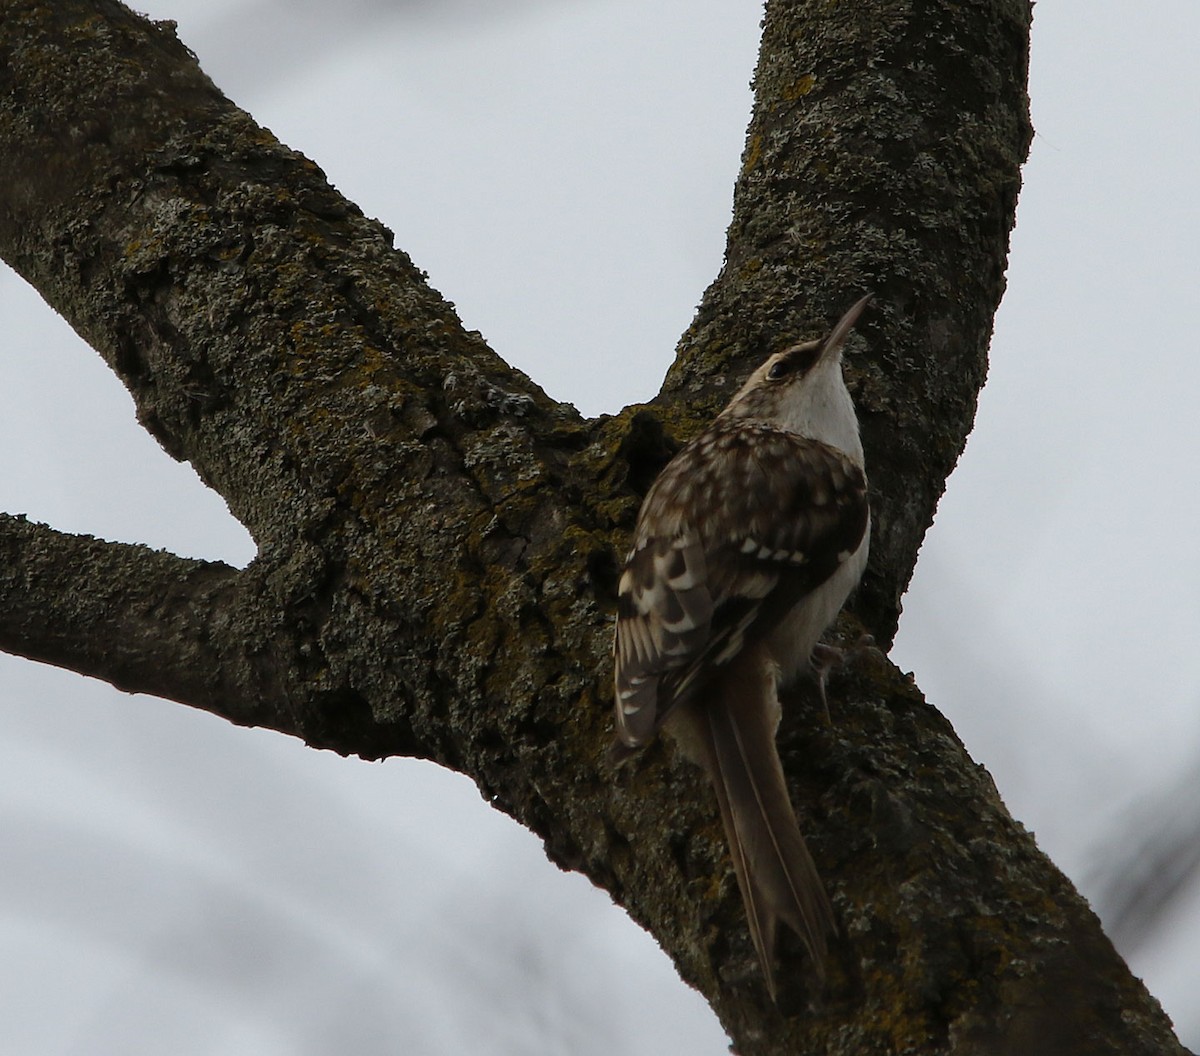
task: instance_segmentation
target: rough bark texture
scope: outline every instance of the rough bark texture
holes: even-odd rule
[[[1024,89],[1030,9],[1022,0],[860,4],[768,2],[754,108],[723,271],[708,292],[655,405],[592,422],[553,402],[468,331],[381,226],[331,190],[317,166],[278,143],[209,83],[169,25],[150,25],[111,0],[0,1],[0,253],[97,349],[133,393],[142,422],[174,457],[189,460],[256,538],[259,557],[244,571],[59,533],[14,517],[0,517],[0,647],[351,754],[424,756],[472,776],[487,799],[541,835],[556,863],[588,874],[655,935],[716,1010],[741,1053],[1182,1053],[1161,1010],[1119,959],[1084,902],[1001,805],[991,781],[910,682],[881,660],[834,682],[834,729],[824,728],[806,695],[792,702],[780,741],[795,800],[841,925],[826,993],[814,993],[799,950],[783,947],[780,1004],[772,1007],[758,976],[712,799],[699,776],[663,744],[618,778],[607,769],[609,638],[616,565],[642,493],[675,445],[722,401],[750,363],[786,340],[818,331],[865,289],[878,294],[850,367],[866,440],[876,522],[871,568],[845,627],[890,641],[919,543],[972,422],[1029,133]]]

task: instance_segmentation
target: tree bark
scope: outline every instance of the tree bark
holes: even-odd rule
[[[112,0],[0,1],[0,252],[105,359],[133,394],[141,421],[174,458],[188,460],[255,537],[259,555],[245,571],[63,533],[0,516],[0,647],[363,758],[420,755],[472,776],[487,800],[539,834],[555,863],[587,874],[652,932],[717,1012],[740,1053],[1182,1053],[1166,1017],[1115,953],[1086,904],[1004,809],[989,778],[911,683],[882,659],[834,680],[832,730],[806,691],[790,701],[779,743],[795,801],[840,922],[827,989],[815,991],[799,949],[783,945],[778,1007],[759,979],[712,799],[700,776],[663,743],[620,776],[603,763],[610,732],[609,640],[617,567],[642,493],[677,445],[725,400],[749,365],[786,341],[818,332],[864,290],[877,295],[848,372],[862,419],[875,522],[871,566],[841,630],[889,644],[921,539],[972,423],[1029,134],[1025,91],[1030,5],[1019,0],[841,5],[775,0],[767,3],[755,101],[723,269],[708,291],[654,404],[590,422],[552,400],[463,326],[385,229],[335,192],[315,164],[280,144],[214,88],[168,24],[150,24]]]

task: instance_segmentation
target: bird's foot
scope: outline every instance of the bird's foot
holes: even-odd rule
[[[850,646],[842,647],[819,643],[814,647],[810,660],[811,665],[817,681],[819,695],[825,717],[826,724],[832,727],[832,722],[829,710],[826,688],[827,681],[831,671],[838,670],[849,664],[859,662],[866,654],[882,655],[871,635],[863,634]]]

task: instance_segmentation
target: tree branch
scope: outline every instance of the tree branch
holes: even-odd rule
[[[880,642],[890,642],[922,538],[973,423],[977,395],[984,381],[994,311],[1003,292],[1008,243],[1024,161],[1031,138],[1026,90],[1030,5],[1022,0],[997,0],[983,5],[768,3],[755,82],[755,104],[736,192],[724,267],[708,291],[666,381],[660,401],[684,401],[704,419],[729,396],[730,362],[739,365],[735,379],[783,343],[821,330],[861,292],[873,291],[877,298],[857,327],[871,348],[867,358],[850,357],[848,374],[864,435],[873,506],[871,563],[855,607]]]
[[[770,1006],[757,974],[712,801],[696,773],[659,744],[620,782],[601,763],[609,733],[608,640],[616,565],[640,497],[675,442],[724,398],[746,361],[801,333],[816,333],[865,288],[880,294],[853,382],[864,421],[876,523],[871,569],[854,613],[881,640],[889,639],[920,539],[971,423],[1028,134],[1024,83],[1029,7],[1015,0],[959,5],[768,3],[752,121],[724,271],[708,292],[655,408],[590,423],[555,403],[468,332],[381,227],[330,188],[314,164],[282,146],[218,93],[168,27],[153,27],[111,0],[0,0],[0,251],[100,352],[132,392],[142,421],[175,457],[189,459],[257,539],[259,558],[228,582],[208,565],[171,613],[183,659],[202,653],[206,634],[239,646],[204,654],[238,704],[204,698],[235,720],[259,722],[349,754],[421,754],[472,776],[488,799],[541,835],[552,858],[603,885],[661,940],[685,978],[705,993],[742,1052],[1179,1053],[1165,1017],[1117,957],[1084,903],[1012,819],[945,723],[892,667],[882,664],[835,683],[835,731],[824,730],[806,699],[792,700],[780,745],[804,825],[842,926],[827,994],[806,989],[802,954],[784,950],[780,1006]],[[144,630],[156,610],[112,585],[105,596]],[[100,584],[128,555],[78,542]],[[139,552],[135,563],[187,583],[178,559]],[[22,606],[23,581],[5,577],[3,603]],[[46,586],[71,587],[60,568]]]
[[[0,621],[0,646],[4,651],[99,678],[123,690],[149,693],[222,712],[225,698],[245,695],[245,686],[229,685],[229,675],[235,668],[220,638],[229,621],[229,603],[237,588],[238,572],[224,564],[185,559],[148,548],[62,533],[19,517],[0,515]]]

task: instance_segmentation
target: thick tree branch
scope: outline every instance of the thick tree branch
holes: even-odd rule
[[[863,428],[874,508],[871,565],[855,606],[880,642],[890,642],[919,545],[973,421],[977,395],[985,376],[993,314],[1003,292],[1009,232],[1013,223],[1020,171],[1031,137],[1026,90],[1030,5],[1020,0],[968,5],[950,2],[827,5],[813,2],[768,3],[755,83],[756,95],[722,273],[710,287],[659,399],[683,398],[704,417],[729,396],[729,363],[747,366],[805,330],[812,332],[862,291],[875,291],[876,301],[858,326],[871,349],[869,357],[850,357],[850,378]]]
[[[1084,903],[1011,818],[944,722],[894,669],[881,664],[835,686],[835,731],[824,730],[805,699],[793,701],[780,741],[796,801],[842,926],[827,994],[811,992],[798,951],[784,951],[780,1007],[770,1006],[759,981],[711,799],[696,773],[660,744],[620,782],[606,769],[608,633],[616,564],[641,493],[680,436],[727,394],[740,366],[778,342],[819,330],[865,288],[880,294],[854,381],[865,422],[877,528],[871,569],[855,615],[886,641],[924,529],[971,422],[1028,133],[1023,89],[1029,8],[1020,2],[835,5],[776,0],[768,5],[756,100],[725,269],[709,291],[656,407],[591,424],[550,400],[467,331],[385,232],[332,190],[314,164],[283,147],[218,93],[168,29],[151,27],[111,0],[0,1],[0,251],[102,354],[132,392],[142,421],[174,456],[190,460],[259,541],[259,557],[210,611],[203,595],[177,627],[187,656],[223,611],[242,647],[214,656],[229,697],[200,705],[360,756],[420,753],[471,775],[489,800],[543,836],[550,856],[604,886],[661,940],[686,978],[706,994],[742,1052],[1178,1053],[1164,1016],[1117,957]],[[126,604],[110,591],[98,619]],[[3,605],[26,588],[5,579]]]
[[[412,443],[439,431],[453,463],[458,435],[478,427],[471,417],[553,410],[538,389],[510,370],[459,322],[404,254],[391,250],[391,234],[334,191],[314,164],[283,146],[221,95],[168,28],[151,26],[117,3],[98,0],[57,5],[3,4],[0,128],[6,150],[0,158],[0,242],[6,258],[103,356],[132,392],[141,421],[176,459],[188,459],[260,542],[290,540],[319,504],[380,486],[368,473],[422,472],[418,453],[387,442]],[[336,431],[339,457],[321,457]],[[393,458],[381,467],[380,448]]]

